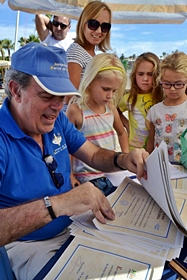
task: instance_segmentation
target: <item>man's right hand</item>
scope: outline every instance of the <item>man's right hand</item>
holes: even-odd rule
[[[53,209],[57,217],[63,215],[71,216],[74,215],[78,215],[83,213],[91,209],[97,219],[102,223],[106,223],[105,217],[111,220],[115,220],[115,215],[107,199],[103,193],[90,182],[86,182],[70,191],[55,197],[50,197]]]

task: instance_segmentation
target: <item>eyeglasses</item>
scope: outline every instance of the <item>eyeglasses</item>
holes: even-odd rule
[[[161,86],[165,89],[170,89],[172,86],[176,89],[180,89],[184,88],[184,87],[187,82],[187,81],[183,82],[174,83],[164,82],[160,82]]]
[[[55,173],[55,169],[56,170],[58,166],[56,161],[54,157],[51,155],[45,155],[44,157],[44,161],[46,164],[50,173],[54,183],[56,187],[56,188],[60,188],[64,183],[64,179],[62,174],[60,173]]]
[[[67,28],[69,25],[66,25],[57,21],[53,20],[53,24],[56,28],[57,27],[60,25],[61,29],[63,29],[63,30]]]
[[[105,22],[101,24],[97,20],[93,19],[91,19],[87,21],[88,27],[90,30],[94,30],[94,31],[98,29],[100,27],[101,27],[101,31],[104,33],[108,33],[111,27],[111,24],[106,22]]]

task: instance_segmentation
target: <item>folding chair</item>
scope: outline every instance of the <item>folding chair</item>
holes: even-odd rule
[[[4,280],[15,280],[15,278],[11,268],[8,256],[6,251],[4,247],[0,247],[0,278]]]

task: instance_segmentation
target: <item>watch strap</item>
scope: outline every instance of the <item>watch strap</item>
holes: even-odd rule
[[[119,166],[117,162],[117,160],[120,154],[125,154],[122,152],[117,152],[114,157],[113,162],[115,166],[116,167],[121,170],[126,170],[126,169]]]

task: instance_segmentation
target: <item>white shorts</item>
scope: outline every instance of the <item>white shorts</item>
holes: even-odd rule
[[[21,280],[32,280],[39,272],[45,265],[55,254],[58,250],[65,242],[70,236],[69,229],[65,229],[62,233],[58,235],[51,239],[40,241],[16,241],[6,245],[5,247],[7,251],[11,266],[16,279]]]

